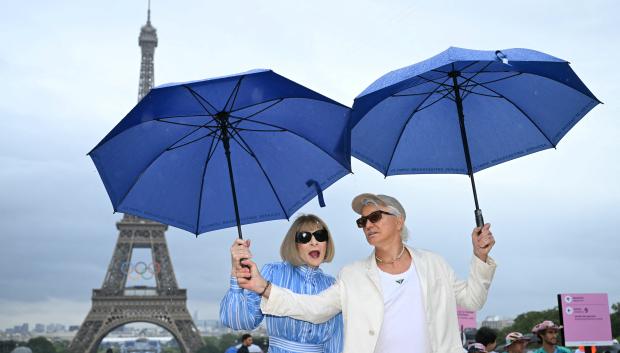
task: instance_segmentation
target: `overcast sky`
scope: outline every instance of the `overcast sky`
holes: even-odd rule
[[[491,1],[238,1],[152,1],[152,23],[158,30],[159,44],[155,56],[155,84],[207,78],[259,68],[271,69],[347,105],[370,83],[386,72],[418,62],[452,46],[490,50],[518,47],[534,49],[565,59],[596,96],[603,101],[567,134],[557,147],[476,173],[479,199],[487,221],[491,222],[497,243],[491,254],[499,264],[486,306],[479,313],[479,320],[489,315],[514,316],[522,312],[554,307],[557,293],[606,292],[612,302],[620,302],[620,186],[620,123],[620,75],[617,67],[620,5],[615,1],[522,1],[518,3]],[[86,154],[136,103],[140,58],[137,37],[146,19],[146,1],[111,0],[107,1],[4,1],[0,3],[0,228],[0,329],[24,322],[80,324],[89,310],[91,290],[101,286],[118,235],[110,203],[95,168]],[[331,226],[336,242],[336,260],[323,268],[334,276],[344,264],[369,255],[371,248],[353,223],[356,216],[350,208],[350,198],[361,192],[385,193],[399,197],[407,210],[411,245],[441,253],[461,276],[466,276],[472,252],[469,234],[473,225],[473,205],[468,177],[445,175],[384,177],[355,159],[354,172],[325,191],[327,207],[321,210],[314,199],[299,212],[317,213]],[[216,318],[219,301],[227,289],[230,263],[228,249],[236,234],[234,229],[210,232],[197,238],[186,232],[170,228],[167,238],[179,286],[188,289],[188,308],[202,319]],[[282,220],[244,227],[244,234],[253,240],[255,258],[260,264],[278,260],[279,243],[290,224]]]

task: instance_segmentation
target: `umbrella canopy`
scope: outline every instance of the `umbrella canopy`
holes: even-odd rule
[[[352,155],[388,176],[403,174],[466,174],[470,176],[474,193],[478,226],[483,222],[476,195],[473,173],[516,158],[556,146],[562,137],[587,113],[600,102],[571,69],[568,62],[540,52],[526,49],[508,49],[499,51],[480,51],[453,47],[425,61],[388,73],[374,82],[355,99],[352,114]]]
[[[89,153],[98,170],[115,210],[166,223],[196,234],[237,225],[241,237],[240,225],[289,217],[304,204],[350,171],[350,151],[349,108],[269,70],[255,70],[246,73],[198,81],[163,85],[152,89],[106,137]]]

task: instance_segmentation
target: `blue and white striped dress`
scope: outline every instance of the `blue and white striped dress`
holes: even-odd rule
[[[287,317],[279,317],[270,315],[263,315],[260,309],[260,298],[258,294],[240,288],[235,277],[231,277],[230,288],[223,299],[220,306],[220,319],[222,324],[235,330],[251,330],[257,327],[266,316],[267,331],[269,336],[269,353],[276,353],[341,353],[343,345],[343,332],[342,313],[321,324],[316,324]],[[265,265],[261,271],[262,276],[276,285],[300,294],[317,294],[331,286],[335,281],[334,277],[324,274],[320,269],[307,266],[294,266],[287,262],[278,262]]]

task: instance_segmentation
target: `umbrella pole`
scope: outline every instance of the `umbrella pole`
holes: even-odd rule
[[[227,161],[228,168],[233,200],[235,215],[236,219],[236,223],[238,234],[239,239],[243,239],[242,233],[239,213],[237,199],[236,191],[234,181],[233,172],[230,154],[230,144],[229,142],[230,138],[228,134],[227,125],[227,117],[223,117],[220,122],[221,137],[223,144]]]
[[[476,210],[475,211],[476,226],[481,228],[484,224],[482,213],[479,207],[474,177],[467,137],[464,120],[464,115],[462,101],[460,94],[457,78],[461,73],[457,71],[453,71],[448,74],[452,79],[455,96],[455,101],[459,117],[459,121],[462,141],[467,167],[467,171],[471,182],[473,193]]]

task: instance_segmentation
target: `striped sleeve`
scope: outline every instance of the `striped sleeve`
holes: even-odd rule
[[[260,309],[260,297],[255,293],[251,291],[247,291],[239,287],[235,277],[230,277],[230,287],[220,304],[220,320],[223,325],[235,330],[251,330],[257,327],[263,321],[263,315]],[[272,266],[268,264],[263,267],[261,272],[264,278],[271,279]]]

